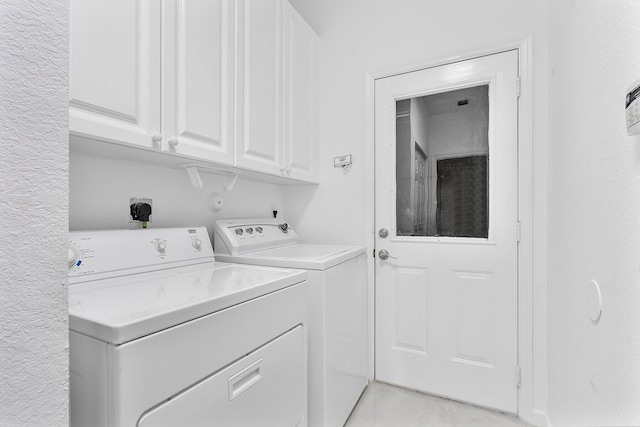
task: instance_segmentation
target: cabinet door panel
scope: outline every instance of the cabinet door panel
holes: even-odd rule
[[[282,19],[283,9],[281,0],[241,0],[238,5],[242,15],[239,24],[238,33],[242,48],[240,58],[242,79],[238,87],[242,117],[239,121],[237,161],[237,165],[265,172],[279,174],[282,166],[282,116]]]
[[[94,0],[90,1],[72,0],[70,4],[71,21],[70,42],[70,131],[72,135],[89,136],[125,144],[153,148],[159,147],[150,139],[152,134],[160,131],[160,9],[159,2],[144,0]]]
[[[285,46],[286,118],[285,122],[287,151],[285,164],[288,176],[292,178],[310,181],[317,181],[317,158],[316,145],[313,140],[313,65],[314,45],[316,36],[313,31],[293,8],[287,3],[285,19]]]
[[[233,54],[234,48],[233,25],[233,6],[230,0],[174,0],[165,2],[175,14],[167,13],[165,21],[165,77],[163,112],[164,136],[163,149],[185,156],[231,164],[233,160]],[[176,138],[169,144],[171,138]]]

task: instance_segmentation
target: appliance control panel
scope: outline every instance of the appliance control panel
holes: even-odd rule
[[[237,255],[255,251],[290,245],[297,243],[297,235],[291,226],[286,222],[268,218],[266,219],[234,219],[218,220],[214,226],[214,247],[217,253],[224,254]]]
[[[625,109],[627,133],[629,135],[635,135],[640,133],[640,79],[631,86],[629,88],[626,95]]]
[[[191,228],[168,228],[125,230],[74,231],[69,232],[68,260],[69,272],[69,283],[75,283],[180,266],[214,261],[212,245],[205,227],[193,227]]]

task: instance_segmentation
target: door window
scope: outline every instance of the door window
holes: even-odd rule
[[[488,238],[489,223],[489,84],[470,87],[396,101],[396,235],[401,236],[434,236]]]

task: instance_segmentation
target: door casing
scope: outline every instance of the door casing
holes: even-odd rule
[[[546,364],[534,371],[533,343],[534,339],[533,324],[534,319],[533,264],[533,51],[533,37],[530,35],[523,39],[498,44],[488,48],[476,50],[402,67],[369,73],[365,77],[365,181],[372,184],[366,187],[365,198],[365,243],[371,255],[375,248],[375,189],[373,185],[375,176],[374,152],[375,136],[374,98],[375,80],[386,77],[453,63],[512,50],[518,50],[520,77],[519,84],[518,139],[518,218],[520,223],[518,253],[518,363],[521,369],[520,384],[518,391],[518,416],[528,422],[539,425],[545,425],[547,414],[534,407],[534,379],[537,387],[546,388]],[[369,256],[368,269],[369,297],[369,378],[374,379],[375,335],[375,259]],[[544,336],[536,335],[536,339],[546,340],[546,331]]]

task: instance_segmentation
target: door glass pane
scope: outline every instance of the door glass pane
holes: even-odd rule
[[[489,219],[489,167],[489,146],[488,141],[489,119],[489,107],[488,84],[396,101],[396,235],[401,236],[438,236],[487,238]]]

